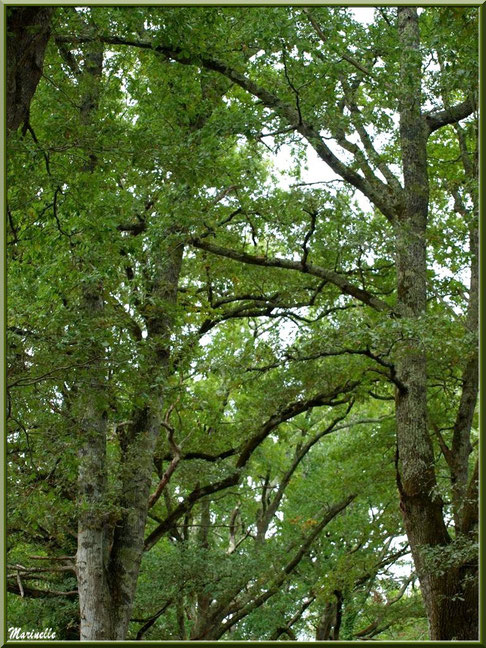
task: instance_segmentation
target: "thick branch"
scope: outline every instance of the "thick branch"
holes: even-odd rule
[[[445,125],[456,123],[464,119],[473,113],[475,109],[474,101],[470,98],[468,98],[461,103],[441,111],[429,114],[425,116],[425,120],[428,127],[428,133],[429,135]]]
[[[349,295],[371,307],[378,311],[392,312],[392,308],[385,302],[377,298],[370,293],[360,288],[349,282],[339,274],[333,271],[312,264],[306,263],[304,268],[301,262],[286,259],[258,256],[230,249],[196,238],[190,240],[193,246],[210,252],[218,256],[222,256],[242,263],[259,266],[281,268],[307,273],[325,280],[333,284],[337,287],[345,294]]]
[[[203,487],[199,487],[194,490],[175,508],[172,511],[162,523],[153,531],[149,535],[146,539],[144,545],[145,551],[150,550],[158,541],[161,537],[171,529],[177,520],[190,510],[196,502],[203,497],[236,485],[240,478],[240,471],[235,471],[228,476],[216,482]]]
[[[136,636],[136,640],[142,640],[144,635],[150,627],[152,627],[160,616],[167,610],[172,603],[174,599],[169,599],[157,612],[144,623],[138,631]]]
[[[279,412],[268,419],[259,432],[251,438],[243,447],[237,462],[236,467],[241,468],[246,465],[249,458],[253,452],[271,432],[274,429],[283,422],[288,420],[301,413],[318,406],[333,406],[349,402],[349,397],[341,400],[334,400],[341,394],[351,392],[359,383],[359,381],[354,381],[338,387],[333,392],[319,394],[309,399],[297,401],[289,405]]]

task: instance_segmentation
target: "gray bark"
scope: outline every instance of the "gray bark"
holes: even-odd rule
[[[199,591],[197,594],[196,619],[191,634],[191,639],[194,639],[203,633],[208,624],[208,615],[211,603],[211,597],[207,592]],[[210,498],[202,498],[200,506],[201,510],[199,531],[198,536],[198,543],[200,548],[204,550],[209,548],[209,530],[211,522],[210,517]]]
[[[479,361],[477,345],[478,339],[478,324],[479,262],[477,213],[474,209],[476,218],[470,232],[471,273],[469,291],[469,300],[466,324],[468,330],[475,336],[475,347],[471,355],[466,361],[462,375],[462,389],[460,402],[454,425],[451,452],[451,463],[452,497],[454,521],[457,533],[467,533],[472,530],[469,517],[465,525],[465,514],[468,509],[467,497],[469,474],[469,459],[472,449],[470,438],[472,424],[478,398],[479,384]]]
[[[78,541],[76,564],[80,610],[80,640],[101,639],[109,639],[111,635],[111,620],[109,603],[110,595],[106,580],[107,540],[105,531],[106,521],[104,507],[106,503],[105,497],[106,481],[106,443],[107,419],[104,404],[104,394],[105,390],[101,348],[92,349],[96,354],[96,365],[79,397],[78,406],[81,410],[81,427],[82,443],[79,451],[78,484]],[[84,301],[84,315],[92,321],[92,325],[96,328],[96,320],[104,309],[104,303],[97,293],[86,290]],[[102,615],[97,611],[103,611]]]
[[[78,585],[80,612],[80,640],[111,639],[113,620],[111,605],[111,596],[106,576],[109,551],[108,514],[106,507],[106,438],[107,430],[106,393],[107,387],[106,372],[103,366],[104,347],[94,342],[90,351],[95,358],[93,365],[86,373],[86,379],[80,384],[78,406],[81,410],[81,425],[82,443],[79,451],[78,476],[78,542],[76,558],[76,570]],[[81,120],[86,124],[90,122],[98,101],[99,87],[102,73],[103,55],[102,46],[95,44],[90,46],[90,50],[81,80],[83,101],[80,114]],[[101,285],[85,285],[80,315],[95,331],[98,327],[98,320],[105,309]],[[95,158],[88,169],[94,172]]]
[[[123,453],[122,486],[118,505],[122,511],[114,526],[108,512],[102,509],[107,506],[106,481],[106,420],[94,404],[87,411],[86,439],[80,456],[79,481],[79,494],[89,493],[85,498],[92,506],[85,514],[82,509],[79,518],[77,568],[81,615],[81,640],[97,640],[102,639],[125,640],[128,628],[144,546],[144,535],[150,494],[154,449],[161,427],[164,398],[163,385],[151,392],[148,407],[139,412],[121,444]],[[148,330],[156,352],[157,372],[167,375],[169,359],[168,340],[172,323],[172,316],[168,314],[175,305],[178,279],[182,260],[182,247],[177,239],[169,240],[164,264],[155,278],[152,292],[164,305],[150,321]],[[88,394],[94,395],[95,385],[92,384]]]

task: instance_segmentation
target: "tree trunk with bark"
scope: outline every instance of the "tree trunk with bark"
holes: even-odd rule
[[[105,378],[102,367],[102,348],[92,349],[96,354],[95,370],[82,389],[77,405],[82,411],[80,430],[82,437],[82,444],[78,454],[79,458],[78,479],[78,543],[76,559],[76,569],[80,609],[80,640],[99,639],[107,639],[111,638],[112,618],[110,611],[110,594],[106,579],[106,563],[108,548],[105,530],[106,523],[105,496],[107,476],[106,471],[106,444],[107,422],[105,396]],[[90,318],[92,325],[96,328],[97,320],[103,312],[104,302],[96,291],[86,292],[84,299],[85,316]]]
[[[42,74],[45,52],[50,36],[51,18],[54,11],[54,7],[7,7],[7,132],[15,130],[29,119],[30,104]]]
[[[316,628],[316,641],[335,641],[339,640],[342,617],[343,593],[339,590],[334,590],[335,600],[326,602],[325,606]]]
[[[150,393],[147,407],[139,411],[121,439],[122,459],[121,492],[118,504],[120,513],[103,510],[103,505],[109,501],[106,491],[105,430],[98,430],[87,438],[79,469],[79,493],[90,492],[90,501],[100,505],[88,515],[80,515],[78,538],[77,570],[81,612],[81,640],[98,640],[102,639],[125,640],[128,629],[144,546],[144,534],[149,504],[155,445],[162,427],[164,396],[164,380]],[[169,238],[166,253],[154,282],[153,293],[166,307],[147,323],[155,352],[158,377],[167,378],[169,370],[169,352],[168,343],[172,322],[171,310],[175,306],[183,249],[177,237]]]
[[[105,348],[98,342],[92,342],[89,353],[94,359],[90,368],[86,370],[86,376],[77,387],[80,418],[81,445],[78,454],[78,536],[76,560],[76,570],[80,609],[80,640],[111,639],[113,624],[113,616],[111,608],[111,596],[106,577],[107,560],[109,552],[109,538],[106,533],[108,517],[106,494],[107,479],[106,460],[107,422],[107,378],[104,364]],[[83,70],[79,72],[82,100],[80,116],[82,124],[90,124],[98,102],[103,63],[103,48],[98,44],[90,45]],[[85,282],[79,319],[93,331],[99,328],[105,306],[102,283]],[[97,158],[90,156],[90,163],[85,169],[94,172]]]
[[[327,601],[317,626],[315,639],[318,641],[327,641],[331,640],[332,630],[335,622],[336,614],[336,601]]]
[[[430,639],[435,640],[454,640],[477,639],[477,603],[472,592],[462,581],[463,569],[459,567],[438,569],[437,562],[427,558],[427,550],[443,550],[452,542],[443,518],[443,503],[438,492],[434,464],[433,448],[427,425],[427,372],[426,355],[419,337],[411,335],[402,341],[397,351],[396,374],[401,385],[396,395],[397,453],[397,479],[400,492],[400,503],[406,530],[420,582],[430,627]],[[425,121],[421,113],[421,67],[420,42],[417,11],[412,7],[398,8],[398,26],[401,49],[400,135],[405,189],[402,210],[395,224],[398,306],[401,316],[409,321],[412,327],[418,324],[426,309],[426,233],[429,196],[426,147],[428,134]]]

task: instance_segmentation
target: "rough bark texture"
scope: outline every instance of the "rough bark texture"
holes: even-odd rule
[[[155,444],[160,431],[163,417],[164,389],[162,380],[159,387],[153,390],[146,411],[141,413],[125,451],[123,473],[123,491],[121,505],[124,512],[122,517],[115,527],[114,539],[109,568],[115,617],[114,640],[125,640],[133,603],[140,565],[144,549],[144,533],[149,501]],[[166,255],[162,261],[155,277],[152,293],[161,305],[156,313],[147,322],[149,338],[153,341],[155,352],[154,366],[159,376],[167,376],[169,369],[169,339],[172,323],[171,309],[176,305],[177,287],[184,249],[176,237],[169,237]]]
[[[85,442],[80,456],[79,481],[79,494],[89,505],[85,512],[81,511],[79,520],[77,568],[81,615],[81,640],[98,640],[103,639],[122,640],[126,638],[144,546],[144,535],[150,494],[153,454],[161,426],[164,397],[163,386],[152,392],[149,404],[144,410],[139,411],[122,442],[123,459],[121,496],[118,504],[121,511],[114,526],[108,511],[102,509],[108,502],[106,491],[106,422],[99,409],[87,409],[87,423],[84,430]],[[182,259],[182,245],[169,237],[166,255],[154,280],[153,293],[164,305],[150,321],[149,328],[158,361],[157,370],[162,376],[167,374],[169,361],[168,338],[171,328],[172,316],[168,314],[176,301],[177,285]],[[95,385],[91,385],[90,394],[94,395]]]
[[[80,640],[101,639],[109,639],[111,634],[111,621],[109,604],[110,596],[105,577],[106,567],[107,548],[105,529],[105,512],[103,508],[106,504],[105,496],[106,482],[106,445],[107,419],[104,407],[104,377],[102,367],[102,355],[103,351],[102,347],[91,350],[96,354],[95,369],[87,380],[79,399],[79,406],[82,411],[81,426],[82,444],[79,451],[78,486],[78,543],[76,561],[76,569],[80,608]],[[96,320],[104,311],[104,302],[95,291],[86,290],[84,297],[84,315],[91,320],[93,327],[96,327]]]
[[[477,639],[477,602],[471,588],[465,588],[461,581],[465,569],[459,567],[442,571],[432,562],[425,559],[424,548],[445,548],[451,541],[442,513],[443,502],[437,492],[433,449],[427,426],[427,406],[426,393],[427,381],[426,356],[419,339],[408,339],[402,342],[397,354],[396,373],[404,388],[397,390],[396,407],[398,462],[398,478],[404,522],[421,586],[429,623],[431,640]],[[426,237],[428,198],[428,183],[426,150],[427,134],[426,123],[421,114],[421,70],[420,43],[417,12],[413,7],[398,8],[398,25],[401,49],[400,135],[405,186],[403,210],[395,224],[398,306],[402,316],[416,321],[426,312]]]
[[[144,546],[144,535],[149,501],[155,444],[161,429],[161,422],[163,417],[164,389],[162,380],[160,386],[151,392],[148,406],[138,413],[122,444],[123,458],[121,497],[119,503],[122,513],[114,528],[105,527],[105,543],[111,543],[111,549],[105,565],[103,591],[108,592],[99,606],[93,599],[90,612],[100,627],[107,623],[105,632],[110,632],[109,638],[116,640],[125,640],[128,628]],[[166,377],[169,370],[169,356],[168,343],[172,322],[171,312],[176,302],[178,280],[182,261],[183,248],[176,236],[168,236],[166,253],[154,278],[152,294],[161,303],[155,314],[147,319],[149,338],[153,343],[152,349],[155,353],[155,363],[158,375]]]
[[[31,101],[42,74],[45,52],[50,34],[50,22],[54,7],[7,7],[7,131],[14,131],[22,124],[28,120]]]
[[[81,426],[82,444],[79,452],[78,479],[78,539],[76,563],[80,610],[80,640],[110,639],[112,634],[113,621],[110,604],[111,598],[106,576],[106,571],[109,548],[109,538],[106,532],[108,514],[106,496],[107,475],[106,470],[106,440],[107,430],[106,371],[103,365],[104,347],[95,341],[90,348],[94,361],[89,371],[89,377],[79,385],[79,403],[82,410]],[[80,77],[83,99],[80,111],[81,122],[88,124],[92,119],[92,114],[97,107],[103,62],[103,48],[98,44],[91,44],[85,66]],[[87,284],[84,288],[80,316],[95,331],[99,325],[98,321],[104,310],[104,301],[102,295],[102,286]],[[86,170],[93,172],[96,164],[94,156]]]

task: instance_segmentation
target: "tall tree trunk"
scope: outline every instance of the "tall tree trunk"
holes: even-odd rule
[[[92,372],[91,388],[83,398],[92,399],[87,405],[78,473],[78,492],[81,505],[78,521],[77,575],[81,617],[80,640],[126,639],[144,545],[144,532],[148,508],[155,444],[161,428],[163,399],[163,378],[167,376],[169,360],[168,340],[172,322],[171,310],[175,304],[183,251],[180,241],[168,235],[165,257],[162,250],[158,250],[159,260],[153,279],[151,297],[159,301],[156,311],[147,320],[149,345],[148,373],[156,372],[162,379],[150,393],[150,398],[145,408],[136,412],[133,423],[121,442],[123,458],[121,476],[122,486],[118,505],[122,513],[115,521],[108,508],[106,450],[106,412],[104,398],[107,385],[103,378],[103,368],[97,365]],[[99,102],[103,63],[103,47],[95,41],[86,51],[84,69],[77,71],[82,89],[80,115],[83,125],[91,125]],[[103,311],[103,301],[100,286],[97,290],[86,290],[84,314],[89,317],[92,311]],[[94,174],[98,163],[97,156],[88,148],[84,170]]]
[[[7,131],[14,131],[29,118],[30,104],[42,74],[45,53],[50,34],[50,23],[54,8],[48,7],[24,6],[26,7],[7,7]]]
[[[164,384],[169,372],[169,336],[172,329],[173,315],[183,254],[183,248],[177,236],[168,235],[166,255],[161,255],[162,259],[152,287],[152,296],[161,302],[156,314],[148,319],[148,329],[152,356],[149,373],[156,373],[160,380],[151,392],[147,407],[139,411],[121,444],[123,454],[122,485],[119,503],[122,513],[114,527],[106,524],[106,515],[98,520],[98,524],[83,531],[82,538],[88,536],[93,558],[91,562],[82,565],[78,549],[78,579],[82,582],[83,575],[89,583],[95,583],[98,591],[96,598],[87,596],[95,587],[85,588],[80,595],[84,615],[81,620],[81,640],[104,639],[125,640],[128,629],[144,547],[144,538],[153,467],[153,457],[163,418]],[[104,469],[104,456],[100,449],[98,453],[100,480]],[[80,477],[85,476],[89,483],[90,472],[83,468]],[[99,438],[94,444],[97,449],[101,444]],[[95,451],[92,444],[91,452]]]
[[[433,448],[427,425],[427,376],[426,355],[419,338],[412,335],[401,341],[397,353],[396,370],[401,386],[396,395],[396,411],[398,467],[397,477],[405,526],[421,586],[430,628],[431,640],[477,639],[477,627],[474,622],[474,607],[461,582],[461,569],[457,567],[440,569],[426,557],[426,549],[444,549],[451,541],[443,516],[443,503],[437,491]],[[421,66],[420,43],[417,10],[413,7],[400,7],[398,11],[398,26],[401,49],[400,135],[405,189],[402,211],[395,224],[398,306],[402,316],[408,319],[412,327],[426,312],[426,233],[429,196],[426,153],[427,133],[421,111]]]
[[[109,552],[108,516],[106,492],[107,478],[106,454],[107,416],[107,383],[104,362],[105,348],[95,341],[91,346],[90,354],[95,358],[85,377],[78,386],[82,441],[78,456],[78,536],[76,560],[76,569],[80,609],[80,640],[102,640],[112,638],[113,619],[110,588],[107,579],[107,568]],[[98,103],[103,64],[103,48],[98,44],[89,46],[84,69],[79,74],[82,98],[80,113],[81,122],[86,125],[91,122]],[[87,281],[84,287],[80,315],[82,321],[88,324],[91,330],[99,330],[104,308],[103,290],[101,284]],[[83,170],[94,172],[97,158],[90,154],[90,160]]]
[[[109,511],[103,510],[106,505],[106,421],[99,410],[86,409],[91,428],[85,431],[85,441],[81,454],[79,472],[79,491],[90,504],[85,513],[82,506],[79,519],[77,568],[81,615],[81,640],[98,640],[103,639],[124,640],[127,634],[144,546],[144,535],[149,501],[155,444],[161,429],[164,382],[162,379],[161,386],[151,391],[149,405],[139,412],[121,444],[123,454],[122,485],[119,503],[122,513],[115,525],[109,523]],[[148,329],[153,335],[151,348],[156,350],[153,363],[159,377],[167,378],[169,367],[168,337],[171,330],[172,316],[167,314],[175,304],[183,251],[181,242],[169,238],[167,253],[161,263],[162,269],[156,279],[152,294],[163,300],[165,308],[159,311],[157,324],[152,320]],[[93,384],[89,394],[94,394]]]
[[[453,514],[456,533],[468,533],[472,530],[470,522],[466,520],[468,511],[471,506],[477,505],[477,502],[468,502],[467,497],[469,474],[469,460],[472,449],[470,438],[473,419],[477,401],[479,388],[479,361],[477,345],[478,339],[478,324],[479,306],[478,302],[479,284],[478,217],[479,210],[474,209],[474,220],[470,233],[471,270],[469,293],[469,301],[466,322],[467,329],[475,336],[475,347],[471,355],[466,361],[462,374],[462,389],[460,402],[454,425],[451,452],[451,473]]]
[[[470,277],[469,294],[465,325],[467,330],[474,336],[473,347],[470,354],[464,358],[462,373],[462,385],[460,402],[457,410],[453,428],[452,444],[450,450],[446,445],[444,439],[440,436],[441,447],[450,469],[452,492],[452,510],[456,535],[471,532],[470,516],[478,502],[467,500],[470,476],[471,430],[478,397],[479,385],[478,323],[479,309],[479,260],[478,237],[479,215],[479,198],[476,186],[478,175],[478,153],[477,146],[469,151],[465,129],[457,122],[454,127],[457,136],[465,183],[468,187],[468,193],[472,203],[472,210],[468,209],[456,186],[451,191],[454,198],[454,209],[469,226]],[[451,109],[453,104],[448,87],[444,84],[441,91],[445,109]],[[444,62],[439,54],[439,64],[443,75],[445,71]],[[477,123],[475,127],[477,141]]]
[[[111,639],[112,618],[110,612],[110,594],[106,578],[106,568],[108,547],[105,530],[106,522],[106,456],[106,440],[107,424],[104,377],[102,366],[103,347],[92,350],[96,353],[95,371],[87,379],[78,400],[78,406],[81,410],[81,432],[83,439],[79,454],[78,483],[78,541],[76,561],[76,568],[80,609],[80,640],[101,639]],[[84,306],[85,316],[90,318],[93,328],[97,325],[96,319],[103,313],[104,303],[96,291],[86,291],[84,298]]]
[[[121,507],[124,512],[115,529],[109,567],[110,583],[113,599],[115,625],[113,639],[124,640],[127,632],[144,548],[144,534],[148,510],[155,445],[162,426],[165,397],[165,384],[170,372],[170,354],[169,339],[173,326],[179,278],[183,255],[183,245],[176,231],[167,232],[165,251],[158,249],[156,253],[159,259],[152,286],[151,294],[155,306],[147,320],[149,348],[148,377],[151,382],[156,382],[156,386],[149,391],[148,405],[139,415],[124,453]]]
[[[146,318],[148,338],[146,366],[148,382],[157,384],[150,391],[146,407],[135,412],[134,421],[121,443],[122,449],[121,491],[118,505],[122,513],[115,522],[107,509],[108,497],[106,490],[106,413],[103,398],[106,386],[101,365],[91,375],[97,374],[85,398],[92,398],[85,409],[84,442],[80,453],[78,488],[81,502],[78,530],[77,571],[81,616],[80,640],[114,639],[124,640],[127,633],[144,546],[144,537],[153,466],[153,456],[163,417],[164,383],[169,371],[169,342],[184,247],[175,231],[167,233],[165,248],[156,251],[158,262],[152,279],[151,298],[157,302]],[[101,45],[94,43],[85,54],[85,66],[79,79],[85,85],[80,108],[82,122],[87,125],[93,122],[93,115],[98,106],[103,57]],[[86,316],[103,309],[100,287],[98,291],[86,291],[85,298],[87,306],[84,310]],[[88,149],[88,159],[84,171],[95,172],[98,161],[96,155]]]
[[[332,637],[334,641],[338,641],[340,636],[340,632],[342,620],[343,604],[343,593],[339,590],[335,590],[334,594],[336,598],[336,616],[334,628],[333,633],[333,637]]]

